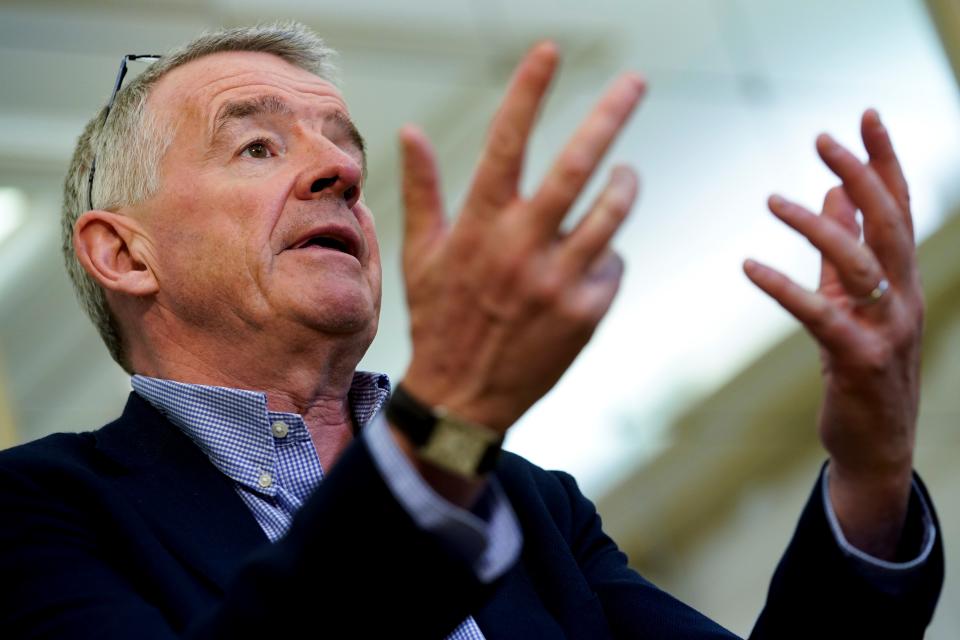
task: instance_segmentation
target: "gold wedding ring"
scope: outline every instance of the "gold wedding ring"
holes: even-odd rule
[[[889,282],[886,278],[882,278],[874,289],[867,295],[857,300],[857,304],[863,306],[875,304],[888,292],[890,286]]]

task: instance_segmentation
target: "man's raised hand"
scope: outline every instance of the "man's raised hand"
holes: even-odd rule
[[[645,92],[644,80],[631,72],[616,79],[572,137],[532,196],[526,197],[518,191],[527,143],[559,58],[553,43],[540,43],[529,52],[518,67],[492,124],[468,195],[458,218],[449,226],[444,215],[437,162],[428,140],[417,128],[407,126],[401,132],[403,159],[403,197],[406,213],[403,261],[414,354],[402,382],[413,395],[429,405],[441,405],[458,415],[503,432],[552,387],[581,350],[608,309],[620,284],[622,261],[610,248],[611,239],[626,217],[637,195],[637,179],[631,168],[617,167],[586,215],[568,235],[560,233],[561,222]]]
[[[875,111],[869,109],[862,117],[861,134],[869,159],[864,163],[828,136],[817,138],[817,150],[826,165],[840,178],[842,185],[828,192],[820,216],[780,197],[770,198],[770,210],[819,249],[823,257],[820,286],[816,292],[807,291],[782,274],[750,260],[744,265],[747,276],[804,324],[820,344],[825,388],[819,428],[821,440],[830,454],[830,492],[835,511],[850,543],[878,557],[891,558],[903,526],[912,479],[912,463],[919,398],[920,352],[924,304],[916,258],[907,185],[886,130]],[[855,216],[858,208],[863,214],[864,243],[859,241],[860,229]]]

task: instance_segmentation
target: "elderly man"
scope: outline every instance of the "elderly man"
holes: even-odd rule
[[[0,627],[6,637],[170,638],[319,636],[442,638],[730,638],[731,634],[638,576],[602,530],[595,510],[568,475],[543,470],[498,449],[504,432],[563,375],[609,307],[620,281],[621,263],[608,244],[632,205],[638,187],[632,170],[618,167],[582,222],[568,235],[558,232],[563,218],[645,91],[641,77],[627,73],[612,84],[529,199],[517,191],[525,145],[558,59],[552,43],[538,44],[521,63],[495,118],[463,211],[451,227],[444,219],[434,156],[424,136],[413,127],[402,130],[406,224],[404,264],[413,340],[412,362],[392,396],[384,376],[354,370],[377,331],[382,271],[372,216],[363,201],[364,145],[330,76],[329,50],[299,24],[213,32],[159,59],[92,120],[78,143],[65,188],[64,249],[79,296],[117,362],[133,375],[133,392],[120,419],[92,433],[55,435],[2,453]],[[825,136],[817,142],[822,158],[841,180],[817,216],[781,199],[771,199],[772,211],[811,240],[825,255],[820,290],[807,293],[773,270],[748,261],[746,275],[804,322],[822,346],[827,384],[819,432],[831,456],[777,572],[754,637],[919,637],[931,617],[942,579],[942,554],[932,504],[912,471],[921,306],[905,184],[879,116],[869,111],[863,121],[866,165]],[[857,208],[863,211],[866,245],[858,241]]]

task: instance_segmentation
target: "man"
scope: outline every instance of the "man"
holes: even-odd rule
[[[616,80],[569,142],[532,198],[517,191],[526,141],[558,59],[555,46],[542,42],[521,62],[493,124],[464,208],[454,225],[444,222],[436,164],[427,140],[415,127],[402,130],[406,219],[404,260],[414,357],[383,414],[389,383],[381,376],[354,371],[377,330],[381,268],[372,217],[363,200],[364,148],[340,93],[329,80],[329,53],[313,34],[297,24],[211,33],[164,57],[116,96],[116,103],[93,119],[81,138],[68,176],[64,209],[65,251],[80,297],[118,363],[133,374],[134,391],[121,418],[94,433],[55,435],[0,455],[3,637],[195,638],[289,636],[453,638],[732,637],[728,632],[641,579],[602,531],[598,515],[570,478],[497,451],[502,435],[564,372],[606,312],[620,282],[621,262],[608,245],[637,195],[633,171],[619,166],[583,221],[566,236],[558,226],[643,94],[644,81],[633,73]],[[746,275],[804,322],[823,347],[827,386],[820,428],[830,457],[772,585],[754,637],[919,637],[929,620],[942,582],[942,551],[930,500],[912,470],[921,305],[905,186],[887,136],[875,113],[865,114],[862,133],[871,160],[865,165],[826,137],[817,142],[823,159],[842,181],[817,217],[779,198],[770,208],[824,252],[821,290],[807,293],[771,269],[748,262]],[[859,243],[855,209],[863,210],[866,244]]]

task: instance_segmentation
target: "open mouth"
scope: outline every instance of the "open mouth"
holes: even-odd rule
[[[307,240],[298,246],[293,248],[302,249],[310,247],[318,247],[330,249],[344,253],[352,254],[347,243],[337,238],[326,236],[315,236]]]
[[[311,250],[324,249],[346,254],[358,259],[359,249],[359,240],[350,232],[346,230],[336,230],[327,229],[320,231],[313,231],[289,247],[294,250],[305,249]]]

